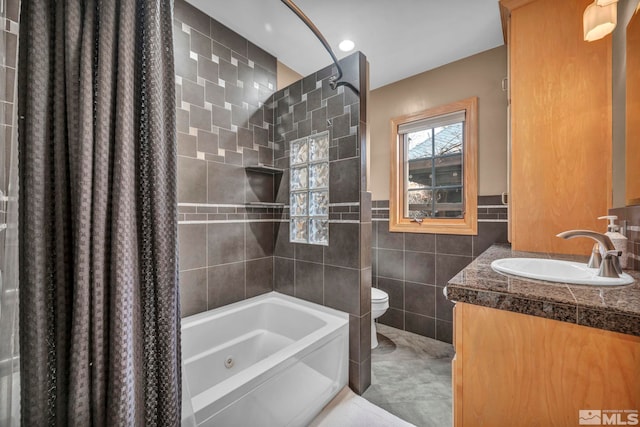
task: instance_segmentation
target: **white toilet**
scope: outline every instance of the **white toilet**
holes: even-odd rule
[[[384,314],[389,307],[389,298],[387,293],[377,288],[371,287],[371,299],[372,303],[371,316],[371,348],[373,349],[377,347],[378,343],[376,335],[376,329],[374,320],[378,318]]]

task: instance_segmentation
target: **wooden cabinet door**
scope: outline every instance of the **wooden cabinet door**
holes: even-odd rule
[[[611,52],[611,35],[591,43],[583,41],[582,17],[586,7],[593,0],[502,0],[503,6],[510,8],[509,35],[509,53],[511,132],[510,216],[512,245],[515,250],[560,253],[588,254],[593,243],[586,239],[565,240],[555,237],[557,233],[571,229],[588,229],[604,231],[606,224],[596,218],[606,214],[611,206],[612,195]]]
[[[462,303],[457,303],[455,312],[456,354],[454,365],[454,425],[458,427],[543,426],[556,426],[561,427],[579,425],[579,410],[640,410],[640,337],[606,331],[568,323]]]

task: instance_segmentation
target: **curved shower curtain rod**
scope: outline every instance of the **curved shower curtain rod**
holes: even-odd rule
[[[351,83],[339,81],[342,79],[343,75],[342,69],[338,62],[338,60],[327,41],[318,29],[313,23],[292,0],[280,0],[303,21],[319,40],[323,45],[330,55],[337,69],[338,74],[330,77],[330,87],[335,90],[339,86],[345,86],[350,88],[356,95],[360,96],[359,90],[354,87]]]

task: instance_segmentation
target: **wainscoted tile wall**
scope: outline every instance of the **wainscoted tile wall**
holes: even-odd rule
[[[360,394],[370,385],[370,361],[371,215],[371,196],[366,191],[365,172],[361,155],[365,146],[366,125],[365,108],[366,97],[358,98],[349,88],[339,87],[334,91],[329,85],[329,78],[336,72],[332,66],[321,70],[274,94],[275,126],[274,144],[275,166],[284,169],[283,179],[277,190],[276,202],[288,204],[289,143],[298,138],[329,130],[331,139],[330,158],[330,204],[329,247],[290,243],[288,222],[276,224],[274,275],[274,288],[278,291],[350,313],[350,387]],[[366,94],[366,61],[363,55],[356,53],[340,61],[344,74],[344,79],[360,89],[361,93]],[[285,209],[283,218],[288,218],[288,209]]]
[[[265,107],[276,87],[276,58],[182,0],[176,0],[174,12],[174,46],[175,50],[178,144],[179,260],[182,316],[186,316],[234,302],[273,290],[274,218],[279,218],[283,211],[270,208],[247,207],[245,203],[257,201],[273,201],[275,196],[273,176],[245,171],[244,165],[273,164],[273,111]]]
[[[494,243],[507,243],[507,215],[506,206],[501,205],[500,196],[479,196],[478,201],[478,236],[446,235],[388,232],[389,201],[373,201],[373,226],[372,257],[373,285],[388,293],[390,307],[385,314],[377,320],[381,323],[449,343],[452,343],[452,314],[453,304],[444,297],[442,290],[449,280],[474,259]]]
[[[175,35],[178,141],[178,174],[180,281],[182,315],[186,316],[275,290],[350,313],[349,384],[354,391],[362,394],[370,382],[371,199],[366,187],[363,153],[366,133],[366,59],[359,52],[341,60],[345,80],[359,88],[363,96],[359,97],[347,88],[330,89],[329,78],[335,73],[334,66],[327,67],[276,93],[276,59],[211,18],[181,0],[175,0]],[[292,140],[325,131],[330,131],[330,210],[329,247],[289,243],[289,144]],[[243,167],[259,163],[285,169],[281,176],[247,171]],[[283,203],[284,207],[255,207],[247,204],[258,201]]]
[[[627,221],[627,235],[628,241],[627,248],[629,256],[627,268],[631,269],[640,270],[640,205],[623,207],[609,210],[609,215],[616,215],[619,217],[619,221]],[[606,227],[604,224],[603,229]]]

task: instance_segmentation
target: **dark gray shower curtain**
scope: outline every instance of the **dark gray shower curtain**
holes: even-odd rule
[[[65,425],[87,426],[180,425],[180,323],[177,281],[175,108],[171,0],[22,0],[20,28],[19,83],[20,253],[20,320],[22,424],[26,426]]]

